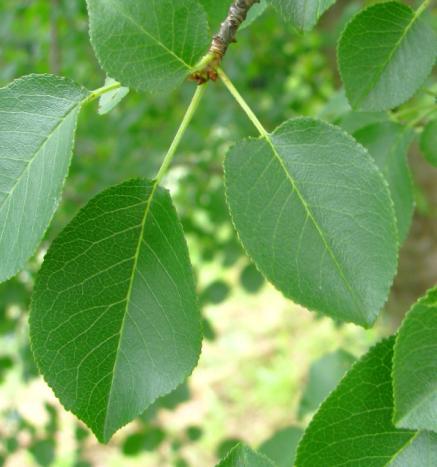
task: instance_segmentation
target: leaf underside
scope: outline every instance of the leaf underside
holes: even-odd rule
[[[355,16],[346,28],[339,41],[338,52],[339,69],[349,101],[354,109],[376,111],[394,108],[412,97],[430,74],[436,58],[436,35],[430,26],[408,6],[398,2],[388,2],[372,6]]]
[[[395,404],[394,419],[397,426],[405,428],[437,431],[437,288],[434,288],[423,298],[416,303],[408,313],[398,333],[395,347],[393,376],[394,396]]]
[[[195,0],[151,0],[147,1],[129,0],[87,0],[90,22],[90,31],[91,41],[102,68],[112,77],[124,85],[135,89],[161,93],[170,91],[179,85],[191,72],[193,67],[207,50],[209,40],[207,16],[202,6]]]
[[[179,385],[191,372],[197,363],[201,342],[200,317],[195,295],[194,281],[182,228],[167,192],[144,180],[133,180],[107,190],[92,199],[54,242],[47,255],[36,282],[30,318],[30,332],[33,351],[39,368],[61,402],[89,426],[100,441],[106,442],[115,431],[138,415],[158,397],[168,393]]]
[[[306,307],[337,319],[368,326],[373,323],[385,301],[396,270],[397,258],[397,233],[393,207],[386,183],[366,150],[338,128],[310,118],[300,118],[286,122],[267,138],[246,140],[236,145],[226,157],[225,174],[227,199],[235,226],[244,247],[259,269],[285,296]]]
[[[0,282],[9,278],[19,271],[35,251],[43,236],[58,205],[66,175],[69,168],[78,113],[82,102],[90,94],[86,90],[67,79],[49,75],[30,75],[15,81],[8,86],[0,90],[0,276]]]

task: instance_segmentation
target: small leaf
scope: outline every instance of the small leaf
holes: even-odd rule
[[[36,281],[30,318],[30,331],[33,351],[40,370],[62,403],[89,426],[100,441],[108,441],[112,434],[146,409],[155,399],[172,391],[190,374],[197,363],[201,342],[200,315],[196,301],[193,276],[182,229],[168,193],[149,181],[133,180],[106,190],[90,201],[54,242],[49,251]]]
[[[301,400],[299,408],[299,416],[302,417],[309,413],[316,411],[320,404],[337,385],[346,372],[354,362],[355,358],[350,354],[342,350],[325,355],[312,364],[310,369],[308,382]]]
[[[278,431],[270,438],[264,442],[262,444],[259,448],[259,452],[271,459],[277,467],[289,467],[294,465],[297,446],[303,433],[303,430],[297,427],[291,426]]]
[[[290,21],[299,29],[305,31],[311,30],[317,23],[322,14],[332,6],[337,0],[270,0],[280,13],[286,20]]]
[[[338,386],[323,403],[308,427],[298,447],[296,467],[313,467],[317,465],[324,465],[332,467],[343,466],[357,467],[362,466],[383,467],[411,441],[415,433],[411,431],[397,430],[392,422],[393,403],[391,373],[394,337],[380,343],[368,352],[359,362],[355,364]]]
[[[226,19],[231,2],[227,0],[199,0],[206,12],[208,17],[208,22],[212,33],[216,33],[219,28],[221,23]]]
[[[424,10],[420,8],[416,12],[406,5],[396,2],[388,2],[372,6],[356,15],[346,28],[339,41],[338,52],[339,68],[349,101],[354,109],[378,111],[394,108],[409,99],[422,85],[431,71],[436,57],[436,35],[428,24],[420,18]]]
[[[366,147],[388,182],[395,209],[400,240],[402,243],[406,238],[410,227],[414,209],[414,196],[411,172],[407,160],[408,151],[414,137],[413,131],[393,122],[386,122],[384,123],[378,123],[365,127],[354,134],[355,139]]]
[[[403,428],[428,430],[437,431],[437,288],[434,288],[424,297],[415,304],[406,316],[398,333],[395,347],[393,375],[394,397],[395,402],[394,419],[396,426]]]
[[[0,89],[0,278],[0,282],[4,281],[17,273],[36,250],[57,208],[70,163],[78,113],[82,102],[90,94],[85,89],[66,79],[49,75],[30,75],[15,81],[7,87]]]
[[[264,13],[268,6],[267,0],[260,0],[259,3],[254,4],[250,9],[247,16],[245,20],[241,25],[239,29],[241,31],[247,28],[248,27],[257,19]]]
[[[308,308],[338,319],[368,326],[373,323],[385,301],[396,270],[397,258],[397,241],[396,222],[387,184],[366,150],[340,129],[318,120],[307,118],[299,118],[285,123],[272,134],[260,139],[252,139],[237,144],[229,153],[225,162],[225,174],[227,197],[235,227],[244,246],[259,270],[287,297]]]
[[[107,74],[128,87],[155,92],[168,92],[178,86],[193,71],[193,67],[206,51],[209,43],[207,18],[204,10],[197,0],[87,0],[90,22],[90,32],[91,40],[99,62]]]
[[[108,113],[114,109],[128,94],[130,90],[126,87],[120,87],[102,95],[99,100],[99,106],[98,111],[100,115],[104,115]],[[105,86],[109,86],[118,82],[111,78],[107,77],[105,81]]]
[[[432,166],[437,167],[437,119],[428,123],[425,127],[421,135],[420,142],[420,148],[425,158]]]
[[[230,293],[230,288],[228,284],[222,280],[217,280],[208,285],[202,293],[200,297],[200,302],[204,304],[212,304],[217,305],[221,303],[227,299]]]
[[[437,465],[437,434],[429,432],[417,432],[415,436],[405,448],[401,450],[391,462],[386,467],[432,467]]]
[[[272,467],[275,465],[268,458],[261,454],[254,451],[248,447],[242,444],[239,444],[231,450],[228,454],[216,467]]]

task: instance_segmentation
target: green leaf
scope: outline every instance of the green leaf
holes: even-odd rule
[[[294,465],[297,446],[303,433],[303,430],[297,427],[291,426],[278,431],[270,438],[264,442],[262,444],[259,448],[259,452],[271,459],[277,467],[289,467]]]
[[[394,397],[395,403],[394,420],[397,427],[437,431],[437,288],[434,288],[424,297],[415,304],[406,316],[398,333],[395,347],[393,375]]]
[[[0,89],[0,278],[0,282],[4,281],[17,273],[36,250],[57,208],[70,163],[78,113],[82,102],[90,93],[67,79],[49,75],[31,75],[15,81],[5,88]]]
[[[388,465],[388,467],[432,467],[437,465],[437,434],[428,432],[418,432],[412,439],[408,445],[402,450],[399,453]]]
[[[318,120],[307,118],[300,118],[284,123],[272,134],[259,139],[250,139],[236,145],[227,156],[225,166],[227,198],[234,223],[242,243],[260,271],[287,297],[308,308],[338,319],[368,326],[373,323],[385,301],[396,270],[397,258],[397,237],[395,216],[387,185],[373,161],[364,148],[340,129]]]
[[[168,192],[145,180],[133,180],[106,190],[90,201],[54,242],[48,252],[36,282],[30,318],[30,331],[33,351],[41,372],[67,410],[71,410],[93,430],[99,440],[106,442],[115,431],[138,415],[157,398],[171,392],[190,374],[197,363],[201,342],[200,315],[196,301],[193,276],[183,233]]]
[[[421,135],[420,142],[420,148],[425,158],[432,166],[437,167],[437,119],[428,123],[423,131]]]
[[[221,303],[227,299],[230,293],[230,288],[228,284],[222,280],[217,280],[208,285],[202,293],[200,297],[200,302],[204,304],[212,304],[217,305]]]
[[[267,0],[260,0],[259,3],[254,4],[249,11],[247,16],[245,20],[240,27],[240,31],[244,30],[245,29],[251,25],[254,21],[264,13],[268,6]]]
[[[128,87],[155,92],[168,92],[183,82],[193,70],[194,66],[206,51],[209,43],[208,28],[206,13],[197,0],[87,0],[90,22],[90,32],[91,40],[100,64],[107,74]]]
[[[126,87],[120,87],[102,95],[99,100],[99,106],[98,111],[100,115],[104,115],[108,113],[114,109],[128,94],[130,90]],[[109,86],[118,82],[111,78],[107,77],[105,81],[105,86]]]
[[[354,362],[355,358],[350,354],[342,350],[325,355],[312,364],[310,369],[308,381],[301,400],[299,408],[299,416],[302,417],[309,413],[316,411],[320,404],[337,385],[346,372]]]
[[[360,467],[358,466],[375,467],[384,466],[406,446],[414,436],[415,432],[396,429],[392,422],[393,403],[391,373],[394,337],[380,343],[369,351],[359,362],[355,364],[339,385],[323,403],[308,427],[298,447],[296,467],[312,467],[319,465]]]
[[[384,110],[394,108],[409,99],[422,85],[431,71],[436,57],[436,35],[428,24],[420,18],[424,8],[420,8],[415,12],[406,5],[396,2],[388,2],[375,5],[361,12],[353,18],[346,28],[339,41],[338,54],[339,70],[346,89],[346,94],[353,108],[363,110]]]
[[[408,151],[414,137],[413,131],[393,122],[387,122],[383,123],[378,123],[365,127],[354,134],[355,139],[366,147],[388,182],[395,209],[400,240],[402,243],[406,238],[410,227],[414,209],[414,196],[412,178],[407,159]]]
[[[248,447],[243,444],[239,444],[231,450],[228,454],[216,467],[272,467],[275,465],[268,458],[261,454],[254,451]]]
[[[285,19],[292,22],[299,30],[310,31],[317,23],[322,14],[334,4],[337,0],[270,0],[280,13]]]
[[[212,33],[216,33],[220,26],[221,22],[223,22],[227,16],[229,8],[230,8],[231,2],[227,0],[199,0],[202,5],[207,13],[209,26]]]

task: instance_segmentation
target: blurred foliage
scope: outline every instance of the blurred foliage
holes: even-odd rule
[[[49,243],[84,204],[100,190],[129,178],[154,176],[194,89],[194,83],[188,83],[170,95],[146,95],[130,92],[115,109],[103,116],[98,114],[96,105],[86,107],[80,117],[75,153],[61,206],[41,248],[25,270],[15,278],[0,286],[0,382],[10,379],[11,388],[31,387],[37,375],[27,336],[27,316],[34,277]],[[227,211],[222,179],[222,164],[225,153],[236,140],[254,134],[251,124],[234,104],[220,83],[211,83],[205,99],[184,139],[172,169],[164,183],[171,189],[188,239],[199,290],[200,303],[205,312],[203,326],[206,339],[215,340],[222,332],[213,327],[223,318],[214,319],[213,307],[243,293],[258,294],[266,290],[264,278],[248,260],[238,242]],[[335,45],[337,36],[350,16],[358,9],[360,2],[342,2],[316,31],[301,35],[280,20],[270,8],[239,35],[238,44],[231,48],[224,65],[238,87],[271,131],[285,119],[298,115],[319,115],[352,131],[373,122],[388,118],[386,114],[352,114],[342,92],[336,92],[339,82],[335,66]],[[239,441],[232,432],[221,429],[211,435],[196,421],[180,429],[165,425],[166,414],[190,402],[190,386],[186,383],[167,396],[157,401],[108,447],[97,447],[94,439],[80,423],[72,427],[73,458],[57,459],[57,452],[65,436],[58,406],[46,405],[41,416],[45,423],[39,425],[30,420],[22,406],[4,407],[1,396],[4,387],[0,386],[0,464],[11,455],[24,450],[28,455],[15,462],[32,462],[36,465],[82,466],[103,465],[106,461],[95,461],[96,453],[112,453],[117,460],[105,465],[127,465],[127,458],[136,458],[145,452],[159,448],[155,465],[204,466],[202,454],[194,464],[186,455],[186,446],[202,443],[210,448],[209,458],[222,458]],[[101,87],[106,78],[97,63],[88,39],[88,24],[85,0],[0,0],[0,86],[5,85],[15,78],[32,73],[55,73],[67,76],[90,89]],[[280,353],[269,360],[272,369],[260,368],[260,377],[266,385],[260,393],[248,388],[235,396],[248,405],[254,400],[272,399],[271,405],[298,399],[299,389],[292,396],[283,384],[283,373],[291,380],[290,361]],[[299,432],[300,428],[277,427],[281,430],[261,446],[268,455],[290,434]],[[226,345],[237,352],[245,342],[231,335],[223,337]],[[275,337],[281,349],[296,337],[281,331]],[[310,388],[317,376],[318,368],[313,367],[310,374]],[[299,419],[290,406],[289,423]],[[330,330],[331,342],[337,339],[337,330]],[[250,357],[264,364],[257,351]],[[317,388],[323,391],[331,385],[331,381]],[[223,388],[232,376],[224,374]],[[316,349],[312,357],[327,352]],[[313,401],[304,411],[314,410]],[[335,380],[345,368],[335,371]],[[234,395],[229,391],[225,399],[233,399]],[[301,332],[309,331],[304,321]],[[249,370],[237,368],[243,376]],[[269,297],[265,308],[271,307]],[[122,453],[114,454],[114,447]]]

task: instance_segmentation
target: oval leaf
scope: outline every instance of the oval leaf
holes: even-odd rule
[[[415,304],[407,315],[398,333],[395,347],[393,377],[394,395],[395,402],[394,419],[396,426],[404,428],[419,429],[437,431],[437,288],[435,288]]]
[[[99,440],[106,442],[115,431],[138,415],[157,398],[173,390],[190,374],[197,362],[201,345],[200,315],[196,301],[193,276],[182,229],[168,193],[147,181],[135,180],[106,190],[91,201],[54,242],[47,255],[36,282],[30,319],[30,333],[35,358],[46,380],[65,407],[73,412],[91,428]]]
[[[317,23],[322,14],[334,4],[337,0],[271,0],[272,4],[276,7],[282,16],[287,20],[292,22],[299,30],[310,31]]]
[[[361,466],[383,467],[409,443],[415,433],[411,431],[397,430],[391,421],[393,404],[391,373],[394,338],[390,338],[377,345],[356,364],[352,368],[339,385],[320,407],[306,431],[298,448],[296,467],[312,467],[319,465],[360,467]]]
[[[338,319],[368,326],[374,322],[386,298],[395,273],[397,260],[397,238],[394,211],[386,183],[366,150],[341,130],[321,121],[308,118],[299,118],[285,123],[272,134],[257,140],[248,140],[236,145],[227,156],[225,166],[227,197],[233,220],[243,245],[262,273],[286,296],[308,308]]]
[[[354,136],[358,141],[366,147],[384,176],[388,182],[395,209],[400,241],[403,242],[406,238],[410,227],[414,209],[414,196],[411,172],[407,160],[408,151],[414,137],[414,132],[410,129],[405,128],[398,124],[391,122],[383,122],[370,125],[356,132]]]
[[[237,444],[228,454],[216,467],[272,467],[275,465],[267,457],[254,451],[248,447],[242,444]]]
[[[85,89],[66,79],[49,75],[31,75],[15,81],[0,91],[0,278],[1,282],[16,274],[35,251],[49,224],[57,207],[66,175],[69,168],[78,113],[82,102],[90,94]]]
[[[339,68],[349,101],[353,108],[364,110],[384,110],[394,108],[412,97],[430,74],[436,58],[436,35],[428,24],[420,18],[424,9],[420,8],[415,12],[409,7],[397,2],[389,2],[375,5],[356,15],[348,25],[339,41],[338,54]]]
[[[167,92],[178,86],[193,70],[193,66],[206,51],[209,42],[207,17],[203,7],[195,0],[87,0],[90,19],[90,34],[92,43],[101,66],[114,79],[131,88],[156,92]]]

